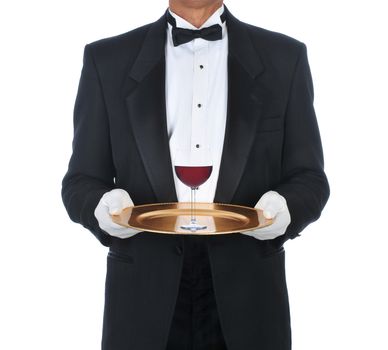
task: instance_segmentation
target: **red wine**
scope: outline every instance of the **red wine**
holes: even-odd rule
[[[204,183],[210,176],[212,171],[212,165],[208,166],[175,166],[175,170],[178,177],[184,184],[190,187],[197,187]]]

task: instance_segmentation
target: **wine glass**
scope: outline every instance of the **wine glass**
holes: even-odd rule
[[[174,167],[177,177],[187,186],[191,187],[191,219],[189,224],[180,226],[180,228],[195,232],[198,230],[206,229],[207,225],[201,225],[197,222],[195,214],[195,192],[210,176],[213,168],[212,163],[211,151],[209,147],[203,147],[201,148],[197,148],[193,151],[189,149],[176,149],[174,159]]]

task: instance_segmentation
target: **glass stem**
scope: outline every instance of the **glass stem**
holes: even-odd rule
[[[192,223],[196,223],[195,212],[195,191],[196,187],[191,187],[191,221]]]
[[[190,202],[191,206],[190,210],[191,208],[190,212],[191,216],[191,223],[193,223],[193,193],[194,189],[195,188],[191,187],[191,200]]]
[[[196,220],[195,210],[196,198],[196,191],[198,188],[199,187],[195,187],[194,189],[193,196],[194,194],[193,209],[194,222],[197,223]]]

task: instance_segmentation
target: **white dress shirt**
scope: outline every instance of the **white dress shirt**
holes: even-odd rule
[[[210,41],[200,38],[196,38],[187,43],[174,47],[171,34],[172,26],[168,24],[165,50],[166,58],[166,104],[168,136],[176,191],[179,202],[191,200],[190,188],[182,183],[177,176],[174,169],[174,158],[176,149],[186,149],[192,153],[200,151],[197,147],[210,147],[213,168],[210,178],[196,190],[196,202],[213,202],[217,183],[224,139],[227,108],[227,88],[228,74],[227,69],[228,41],[226,23],[221,21],[220,16],[224,10],[223,4],[201,27],[197,28],[170,10],[171,15],[176,19],[176,26],[191,29],[199,29],[216,24],[222,25],[222,40]]]

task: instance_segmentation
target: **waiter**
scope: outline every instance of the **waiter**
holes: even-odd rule
[[[96,41],[85,46],[83,66],[74,111],[73,151],[62,185],[62,198],[70,218],[88,229],[108,249],[102,350],[178,350],[193,349],[216,350],[291,350],[291,327],[285,271],[285,242],[298,236],[307,225],[319,218],[329,196],[329,185],[325,174],[321,141],[313,105],[314,93],[305,44],[291,37],[241,22],[218,0],[170,0],[168,9],[158,20],[117,36]],[[211,236],[161,234],[122,227],[112,222],[110,216],[129,206],[162,202],[190,201],[190,189],[177,179],[172,160],[177,149],[189,149],[193,154],[203,146],[211,149],[214,170],[207,182],[199,186],[197,201],[238,204],[258,208],[274,220],[274,225],[258,230]]]

